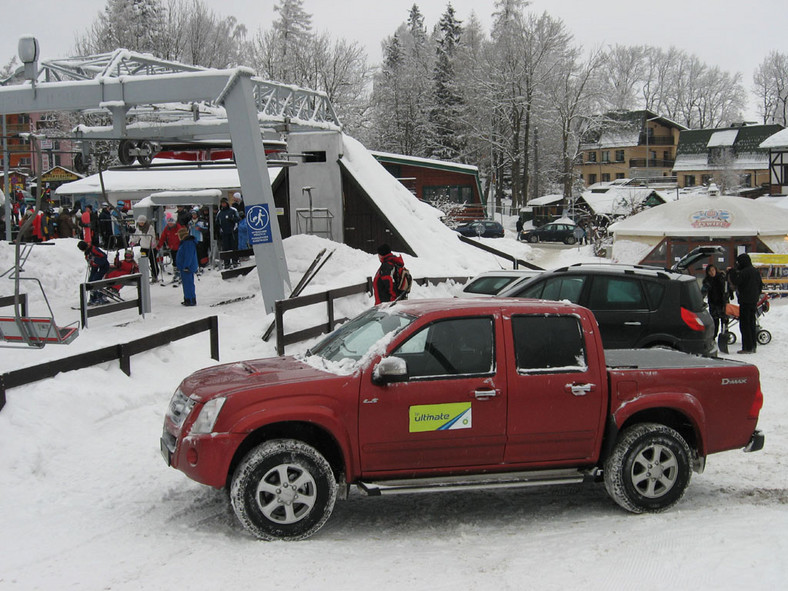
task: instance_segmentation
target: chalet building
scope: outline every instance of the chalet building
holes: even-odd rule
[[[465,221],[485,217],[478,168],[474,166],[432,159],[378,152],[371,152],[375,159],[393,176],[398,180],[419,199],[431,203],[446,200],[464,207],[461,213],[455,217],[459,220]]]
[[[760,146],[763,142],[783,128],[779,125],[750,125],[743,124],[730,127],[681,131],[673,171],[681,188],[715,183],[726,193],[730,193],[733,187],[756,189],[768,186],[770,180],[769,171],[769,149]],[[740,191],[743,194],[759,195],[758,191]]]
[[[760,148],[768,151],[769,175],[769,194],[774,195],[788,195],[788,129],[784,129],[770,136],[760,144]]]
[[[670,176],[674,163],[679,135],[686,127],[660,116],[648,110],[607,113],[601,126],[587,133],[581,140],[575,169],[587,188],[598,182],[605,182],[627,178],[651,180]]]

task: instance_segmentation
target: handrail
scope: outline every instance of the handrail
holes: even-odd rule
[[[518,258],[513,255],[506,253],[462,235],[458,235],[459,239],[463,242],[490,253],[505,259],[512,261],[515,270],[520,265],[533,270],[544,270],[543,268]]]

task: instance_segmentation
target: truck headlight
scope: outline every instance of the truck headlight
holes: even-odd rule
[[[179,387],[172,396],[166,415],[176,428],[178,432],[195,404],[195,401],[186,396]]]
[[[196,434],[204,434],[211,433],[224,403],[227,398],[214,398],[203,405],[196,420],[193,424],[191,429],[191,433]]]

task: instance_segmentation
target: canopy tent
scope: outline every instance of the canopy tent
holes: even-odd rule
[[[639,263],[669,265],[697,245],[719,244],[726,248],[727,253],[722,262],[728,266],[740,251],[788,253],[788,211],[768,203],[762,203],[741,197],[712,195],[691,196],[657,206],[611,225],[608,229],[614,236],[613,256],[619,260],[636,258]]]

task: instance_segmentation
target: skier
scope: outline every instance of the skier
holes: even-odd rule
[[[196,306],[195,275],[198,270],[198,263],[195,238],[189,232],[187,228],[180,227],[178,231],[178,236],[180,240],[180,246],[177,252],[175,263],[180,272],[184,297],[182,305],[187,306]]]
[[[389,302],[401,299],[406,299],[410,288],[410,273],[405,269],[402,257],[392,253],[388,244],[381,244],[377,250],[380,262],[380,266],[373,280],[373,290],[376,305],[382,302]]]
[[[93,282],[103,279],[109,268],[109,264],[107,254],[96,246],[92,245],[82,239],[77,246],[83,252],[89,267],[90,273],[88,278],[88,282]],[[103,304],[107,303],[107,297],[97,289],[92,289],[89,301],[89,305]]]

